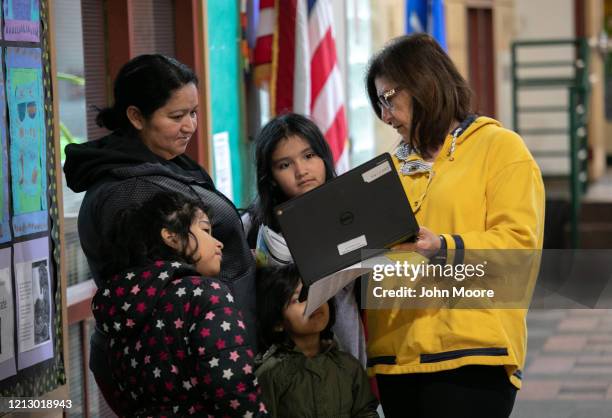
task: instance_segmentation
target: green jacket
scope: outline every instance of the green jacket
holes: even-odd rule
[[[296,348],[273,346],[264,354],[261,365],[256,372],[262,392],[262,398],[271,416],[281,418],[319,418],[378,417],[377,409],[378,402],[371,391],[366,374],[358,361],[349,354],[338,350],[332,342],[321,353],[311,358],[306,357]]]

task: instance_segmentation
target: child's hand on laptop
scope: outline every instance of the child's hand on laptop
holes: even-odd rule
[[[436,254],[441,248],[441,243],[439,235],[425,227],[421,226],[420,228],[415,242],[406,242],[393,246],[391,249],[395,251],[411,251],[416,252],[428,258],[430,258]]]

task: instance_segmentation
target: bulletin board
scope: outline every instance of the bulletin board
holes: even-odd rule
[[[64,362],[64,337],[62,311],[63,306],[60,267],[60,217],[56,170],[56,155],[49,24],[49,0],[0,0],[2,17],[0,24],[0,57],[2,64],[0,74],[0,356],[0,398],[39,397],[64,385],[66,381]]]

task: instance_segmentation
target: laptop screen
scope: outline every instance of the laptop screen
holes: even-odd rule
[[[327,182],[323,185],[276,207],[275,212],[290,251],[303,279],[309,283],[361,261],[361,250],[382,250],[416,236],[419,228],[390,155],[385,153]]]

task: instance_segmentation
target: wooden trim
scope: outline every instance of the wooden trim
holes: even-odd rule
[[[206,169],[210,169],[209,160],[209,147],[208,140],[210,129],[209,122],[211,113],[207,111],[209,104],[207,100],[208,88],[205,63],[203,57],[205,41],[204,25],[200,15],[205,6],[198,0],[175,1],[175,43],[176,59],[188,65],[194,70],[200,81],[199,86],[200,111],[198,115],[198,128],[187,149],[186,153]]]
[[[585,8],[586,10],[585,0],[574,0],[574,13],[575,35],[577,37],[586,37],[586,23]]]
[[[92,316],[91,307],[91,302],[97,288],[93,280],[90,280],[76,284],[67,288],[67,315],[68,325],[70,325],[86,320]]]
[[[205,166],[209,168],[210,173],[213,168],[213,155],[210,151],[210,144],[209,140],[212,135],[212,121],[210,89],[209,66],[209,46],[207,30],[208,25],[207,10],[207,0],[198,1],[198,36],[201,41],[201,49],[203,53],[201,57],[202,67],[202,74],[200,80],[200,102],[201,104],[200,111],[205,117],[208,122],[204,133],[206,139],[205,143],[206,149],[207,162]],[[211,178],[215,176],[211,172]]]
[[[197,36],[197,14],[195,13],[197,9],[197,5],[195,0],[188,0],[186,1],[180,1],[175,3],[175,44],[176,58],[188,65],[192,68],[197,71],[200,64],[199,62],[201,53],[197,47],[199,43]]]
[[[108,43],[108,64],[109,76],[111,80],[115,79],[121,67],[132,58],[134,41],[132,14],[133,7],[132,0],[113,0],[106,2],[106,31]]]
[[[495,70],[495,64],[493,16],[493,10],[490,8],[479,8],[468,7],[467,12],[468,26],[467,24],[468,50],[469,67],[468,76],[470,84],[474,92],[474,109],[477,113],[492,117],[496,117],[496,99]]]

